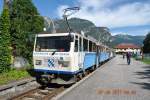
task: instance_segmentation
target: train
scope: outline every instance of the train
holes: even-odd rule
[[[41,32],[35,36],[34,48],[33,53],[33,58],[34,70],[36,73],[36,80],[39,84],[44,85],[51,84],[49,83],[64,84],[72,84],[76,82],[80,79],[85,76],[90,72],[96,70],[103,63],[109,60],[114,57],[114,53],[113,49],[110,48],[105,45],[104,45],[92,37],[87,35],[85,35],[82,33],[73,32],[71,33],[55,33],[51,34],[47,32]]]

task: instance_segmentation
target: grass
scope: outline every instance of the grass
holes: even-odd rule
[[[141,61],[147,64],[150,64],[150,59],[146,59],[146,58],[142,60]]]
[[[142,57],[132,57],[136,60],[138,60],[144,62],[145,64],[149,64],[150,66],[150,58],[143,58],[142,60]]]
[[[11,71],[3,73],[0,73],[0,85],[2,85],[12,82],[22,79],[30,77],[30,74],[26,71],[28,70],[22,69],[19,70],[13,69]]]

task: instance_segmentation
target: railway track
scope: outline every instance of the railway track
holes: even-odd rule
[[[62,92],[66,89],[72,86],[73,85],[68,85],[64,86],[56,85],[56,83],[53,87],[53,85],[50,87],[43,87],[41,86],[34,89],[28,91],[19,95],[15,96],[10,99],[7,100],[49,100],[56,96],[57,95]],[[88,76],[88,75],[94,71],[96,70],[91,70],[93,71],[87,71],[85,74],[85,76],[79,75],[77,77],[76,76],[77,82]]]
[[[51,88],[45,87],[47,88],[39,87],[37,88],[24,93],[11,98],[11,99],[8,100],[49,100],[61,92],[65,90],[65,87],[64,86],[60,86],[55,88]]]
[[[72,86],[73,85],[67,85],[63,86],[54,84],[50,87],[43,87],[41,86],[34,89],[30,90],[26,92],[10,98],[10,99],[7,100],[49,100],[56,96],[57,95],[62,92],[66,89]],[[76,79],[77,77],[77,82],[81,80],[83,79],[81,78],[85,78],[81,76],[77,76]],[[87,72],[85,76],[85,77],[89,75],[90,73],[91,72]]]
[[[62,92],[66,89],[72,86],[73,85],[67,85],[63,86],[54,84],[55,85],[53,85],[50,87],[43,87],[41,86],[34,89],[30,90],[26,92],[13,97],[7,100],[49,100],[56,96],[57,95]],[[77,82],[83,79],[85,77],[80,76],[75,77],[77,78]],[[85,78],[87,76],[91,73],[90,72],[86,72]]]

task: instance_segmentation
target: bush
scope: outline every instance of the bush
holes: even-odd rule
[[[149,32],[146,37],[143,43],[144,44],[143,48],[143,52],[146,53],[150,53],[150,32]]]
[[[17,80],[25,78],[30,77],[30,75],[25,69],[15,70],[17,69],[13,69],[8,72],[4,72],[0,74],[0,85],[6,84],[13,81],[17,81]]]
[[[10,69],[11,61],[11,46],[10,39],[11,41],[10,34],[10,23],[9,12],[8,8],[5,7],[2,13],[0,23],[0,73],[4,72]]]
[[[11,18],[10,16],[11,22],[11,34],[12,40],[13,56],[16,57],[21,56],[27,59],[30,64],[32,64],[32,55],[34,40],[34,35],[43,30],[44,25],[44,21],[42,17],[41,18],[37,10],[37,9],[32,2],[32,0],[13,0],[12,5],[12,7],[10,12]]]

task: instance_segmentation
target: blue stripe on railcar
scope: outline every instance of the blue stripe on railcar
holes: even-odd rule
[[[109,53],[106,53],[106,60],[110,59],[109,58]]]
[[[105,52],[101,52],[99,55],[100,59],[99,62],[104,62],[104,61],[109,59],[109,53]]]
[[[100,59],[100,63],[101,62],[105,61],[105,53],[103,52],[102,51],[99,55]]]
[[[75,72],[67,71],[63,71],[55,70],[51,70],[39,69],[34,69],[35,72],[44,72],[52,74],[73,74],[71,75],[76,74],[82,71],[83,70],[73,71]]]
[[[105,52],[105,60],[108,60],[108,54],[109,53]]]
[[[86,69],[87,69],[92,66],[96,64],[96,53],[85,53],[84,61],[83,65],[85,70]]]

